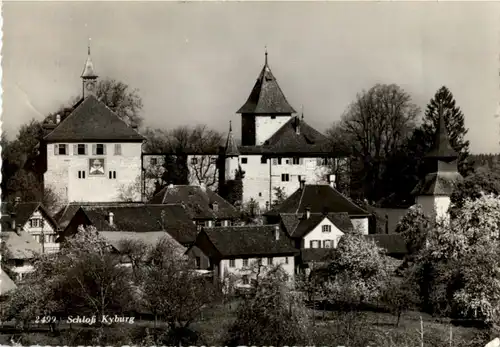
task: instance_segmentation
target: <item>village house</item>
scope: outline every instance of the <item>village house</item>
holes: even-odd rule
[[[369,234],[369,220],[370,214],[347,198],[334,188],[334,183],[326,184],[307,184],[301,180],[300,187],[283,202],[272,210],[264,213],[267,224],[284,223],[285,217],[288,228],[296,227],[304,217],[312,218],[309,223],[314,222],[319,218],[323,222],[331,227],[325,226],[325,230],[332,230],[332,223],[330,219],[326,219],[321,217],[329,214],[347,214],[354,229],[363,234]],[[324,247],[324,238],[318,239],[311,239],[304,243],[304,247],[319,248]],[[337,229],[340,226],[340,231],[344,232],[347,225],[345,222],[340,223],[339,215],[336,216]],[[338,234],[338,231],[331,233],[325,231],[325,235],[330,235],[333,237],[328,236],[328,245],[335,241],[334,236]]]
[[[34,240],[40,244],[43,253],[52,253],[57,252],[59,248],[59,244],[55,242],[57,235],[58,226],[57,223],[46,208],[39,202],[21,202],[20,198],[16,198],[15,202],[11,203],[5,202],[1,203],[1,217],[2,221],[15,221],[15,224],[28,234],[32,236]],[[7,225],[11,222],[5,224]]]
[[[266,225],[262,226],[238,226],[203,228],[197,237],[193,247],[187,250],[188,255],[192,252],[194,247],[198,247],[209,260],[206,269],[212,270],[215,283],[234,278],[236,287],[249,288],[253,279],[257,276],[257,269],[261,266],[268,268],[280,264],[284,270],[293,280],[295,268],[295,255],[299,252],[291,244],[279,225]],[[201,259],[195,258],[197,263],[201,263]]]
[[[191,218],[195,223],[200,231],[201,227],[224,226],[229,226],[239,219],[240,215],[236,208],[212,190],[202,184],[198,186],[194,185],[169,185],[156,194],[150,201],[151,204],[181,204],[185,207]]]
[[[141,157],[143,138],[134,127],[128,125],[116,114],[95,96],[97,79],[91,58],[89,47],[88,57],[81,76],[82,82],[82,97],[73,107],[73,111],[67,116],[63,118],[59,114],[49,118],[44,125],[47,134],[39,145],[38,149],[40,156],[37,167],[43,174],[45,186],[53,191],[62,203],[79,202],[105,202],[121,201],[125,198],[129,201],[141,201]]]

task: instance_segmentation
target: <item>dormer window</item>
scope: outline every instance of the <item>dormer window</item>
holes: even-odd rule
[[[212,209],[214,212],[218,212],[218,203],[216,202],[215,201],[212,205]]]

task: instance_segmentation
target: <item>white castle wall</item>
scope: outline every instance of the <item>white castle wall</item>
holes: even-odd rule
[[[265,116],[255,116],[255,131],[256,141],[255,145],[261,145],[267,140],[279,129],[287,122],[289,121],[292,116],[274,116],[275,118],[273,120],[272,116],[267,115]]]

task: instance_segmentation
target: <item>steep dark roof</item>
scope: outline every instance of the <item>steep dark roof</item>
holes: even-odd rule
[[[311,213],[335,213],[346,212],[350,217],[357,216],[369,216],[369,213],[358,206],[331,186],[327,184],[310,185],[306,184],[304,188],[300,188],[291,195],[280,205],[265,214],[271,216],[277,216],[281,213],[305,213],[307,207]]]
[[[280,230],[280,236],[278,241],[275,236],[276,225],[263,225],[261,226],[237,226],[225,227],[203,228],[202,232],[206,234],[208,238],[223,257],[265,256],[277,255],[294,254],[299,252],[291,245],[289,240],[284,233]]]
[[[58,126],[43,139],[48,142],[54,142],[95,141],[126,141],[141,142],[145,139],[139,133],[130,127],[103,103],[95,98],[94,96],[90,95],[83,100],[66,119],[62,120]]]
[[[264,114],[290,114],[296,112],[286,99],[283,93],[269,67],[267,61],[267,54],[266,57],[266,61],[256,82],[246,102],[237,112],[241,114],[245,113]]]
[[[443,112],[441,112],[439,118],[439,124],[437,128],[435,140],[432,150],[426,155],[427,158],[446,159],[453,159],[458,158],[458,154],[455,150],[451,145],[449,139],[444,119]]]
[[[235,207],[211,190],[207,188],[203,188],[199,186],[191,185],[172,185],[164,188],[151,199],[150,203],[157,204],[183,204],[193,219],[234,219],[239,218],[239,214]],[[217,211],[213,211],[214,203],[217,203]]]
[[[457,172],[433,172],[435,173],[430,173],[425,176],[424,180],[418,183],[414,190],[412,192],[413,195],[418,196],[425,196],[423,195],[432,196],[449,196],[452,194],[455,184],[463,177]]]
[[[401,235],[397,234],[373,234],[369,235],[365,235],[366,238],[372,240],[381,248],[385,249],[388,255],[403,255],[407,253],[407,249],[406,244],[404,239]]]
[[[233,135],[231,122],[230,120],[230,125],[226,143],[225,150],[225,155],[228,157],[233,156],[237,156],[240,154]]]
[[[14,203],[10,203],[2,202],[1,205],[1,212],[2,230],[12,230],[10,226],[11,218],[10,214],[14,211],[16,215],[15,220],[17,225],[25,225],[33,214],[39,209],[43,216],[51,225],[56,231],[58,226],[56,221],[50,214],[44,206],[39,202],[21,202],[16,205]]]
[[[320,223],[326,218],[327,218],[338,228],[344,233],[348,232],[353,230],[353,225],[347,213],[342,212],[340,213],[331,213],[325,214],[321,213],[311,213],[309,219],[305,219],[305,214],[280,214],[281,219],[289,236],[293,238],[302,238],[310,232]]]
[[[148,205],[126,206],[115,205],[103,206],[82,206],[80,207],[92,224],[100,232],[110,232],[114,231],[121,232],[137,232],[166,231],[181,244],[186,244],[194,242],[197,232],[196,227],[191,220],[183,206],[172,204],[157,205],[149,204]],[[111,211],[113,214],[113,225],[109,225],[108,218]],[[163,228],[162,225],[162,211],[163,213]]]

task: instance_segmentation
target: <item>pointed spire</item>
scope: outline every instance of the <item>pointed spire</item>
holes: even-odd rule
[[[265,66],[269,65],[268,64],[268,55],[267,46],[265,46]]]
[[[303,121],[304,117],[304,107],[305,106],[301,105],[301,118]]]
[[[441,101],[438,107],[438,125],[436,131],[435,141],[432,149],[426,157],[430,158],[443,159],[456,159],[458,156],[458,154],[451,145],[449,139],[448,133],[445,122],[443,106]]]
[[[230,120],[229,125],[229,130],[227,139],[226,143],[225,152],[226,157],[237,156],[240,154],[232,133],[232,123]]]
[[[86,79],[96,79],[98,76],[95,74],[93,64],[90,53],[91,52],[90,48],[90,44],[91,38],[89,38],[88,43],[88,56],[82,73],[81,78]]]

